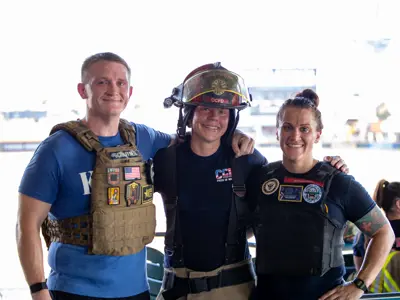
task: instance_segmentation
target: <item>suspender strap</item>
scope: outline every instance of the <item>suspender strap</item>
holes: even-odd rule
[[[231,159],[232,175],[232,198],[229,217],[225,251],[225,264],[231,264],[236,262],[239,260],[244,259],[244,245],[240,245],[241,240],[240,235],[245,234],[246,226],[246,221],[248,220],[250,213],[249,208],[244,199],[246,192],[244,167],[248,166],[247,157],[240,157]]]
[[[168,260],[174,267],[183,266],[183,247],[179,214],[178,199],[178,181],[177,170],[178,166],[177,161],[177,146],[172,146],[167,149],[167,159],[165,160],[166,170],[169,170],[169,179],[168,190],[166,193],[165,210],[168,217],[167,222],[167,229],[165,237],[165,241],[166,249],[165,248],[166,255],[171,256]]]

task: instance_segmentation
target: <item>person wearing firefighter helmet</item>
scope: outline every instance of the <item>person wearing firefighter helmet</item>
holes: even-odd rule
[[[176,106],[180,109],[177,133],[183,142],[165,151],[158,151],[154,159],[154,190],[160,193],[163,199],[167,222],[165,242],[164,276],[162,289],[157,298],[166,300],[173,299],[248,299],[254,286],[254,272],[246,237],[248,218],[243,196],[245,191],[244,180],[253,168],[258,168],[267,163],[266,159],[256,149],[252,154],[236,158],[231,145],[231,140],[239,119],[239,111],[247,107],[251,98],[243,79],[237,74],[216,63],[202,66],[192,71],[164,102],[165,107]],[[186,127],[191,128],[191,134],[186,134]]]

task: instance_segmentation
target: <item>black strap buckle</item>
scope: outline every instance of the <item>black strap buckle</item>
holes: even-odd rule
[[[244,197],[246,193],[246,188],[245,184],[242,185],[238,185],[232,184],[232,187],[234,194],[238,196],[239,197]]]
[[[218,273],[218,275],[209,277],[193,278],[189,278],[188,286],[189,290],[189,294],[195,294],[203,292],[208,292],[216,288],[221,287],[222,273]]]

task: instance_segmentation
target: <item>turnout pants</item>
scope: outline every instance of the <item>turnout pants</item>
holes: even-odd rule
[[[255,285],[255,273],[251,259],[237,263],[224,266],[209,272],[199,272],[184,268],[177,268],[165,269],[162,288],[157,298],[157,300],[237,300],[248,300]]]

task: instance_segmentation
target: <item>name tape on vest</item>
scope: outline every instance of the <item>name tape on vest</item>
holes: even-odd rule
[[[110,152],[109,154],[111,159],[123,159],[136,157],[140,154],[137,151],[133,150],[130,150],[126,151],[122,151]]]

